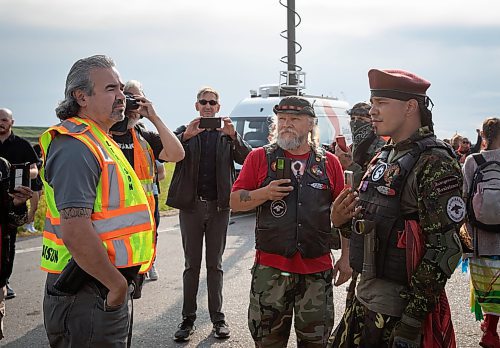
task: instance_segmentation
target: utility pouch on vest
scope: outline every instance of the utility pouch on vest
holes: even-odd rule
[[[363,262],[363,266],[362,270],[361,277],[366,280],[376,278],[376,253],[377,245],[375,229],[376,223],[373,221],[363,219],[361,220],[353,220],[353,230],[355,233],[362,234],[364,238]]]
[[[82,287],[86,283],[91,279],[91,276],[86,273],[83,269],[81,269],[72,257],[52,286],[58,291],[69,294],[76,294]]]

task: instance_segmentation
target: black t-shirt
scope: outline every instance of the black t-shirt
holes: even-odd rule
[[[197,194],[207,200],[217,200],[217,183],[216,162],[217,142],[219,131],[215,130],[207,130],[199,134],[201,145],[201,153],[200,158],[198,179]]]
[[[133,151],[134,147],[132,135],[130,131],[127,131],[124,135],[119,135],[113,134],[112,136],[113,140],[117,143],[120,148],[131,165],[134,167],[134,158]],[[163,162],[163,161],[158,158],[160,153],[163,149],[163,145],[161,141],[159,134],[155,132],[147,130],[139,125],[134,128],[139,131],[139,132],[149,144],[153,151],[155,158]]]
[[[27,140],[17,136],[12,132],[10,136],[4,142],[0,142],[0,156],[8,160],[12,164],[19,164],[28,162],[31,164],[38,162],[38,157],[35,151],[32,146]]]

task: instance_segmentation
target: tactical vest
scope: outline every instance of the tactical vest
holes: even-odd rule
[[[330,208],[332,201],[332,195],[329,180],[326,171],[325,161],[326,157],[323,149],[318,149],[317,152],[311,151],[304,173],[299,181],[292,174],[291,183],[294,188],[283,200],[267,201],[257,208],[256,237],[256,249],[269,253],[276,254],[289,258],[299,251],[304,258],[315,258],[329,253],[332,240],[330,217]],[[268,167],[267,176],[261,187],[268,185],[272,180],[276,180],[276,157],[284,157],[284,151],[275,145],[266,145],[265,148]]]
[[[360,204],[363,208],[363,219],[374,221],[376,225],[375,231],[377,248],[376,253],[376,278],[384,278],[404,285],[408,285],[408,278],[406,260],[406,249],[397,247],[399,237],[400,238],[405,227],[405,220],[417,220],[419,216],[402,216],[400,207],[402,194],[409,174],[424,151],[434,148],[443,148],[449,151],[449,147],[432,136],[415,141],[412,149],[394,162],[388,163],[390,149],[383,149],[371,162],[359,186],[359,192]],[[351,267],[360,274],[363,267],[364,251],[364,236],[353,232],[350,239],[350,251],[349,255]]]
[[[101,175],[96,190],[96,196],[91,217],[93,227],[100,238],[111,262],[118,268],[126,268],[150,263],[153,257],[154,243],[154,219],[140,181],[129,163],[115,142],[93,122],[87,119],[70,118],[44,132],[40,138],[40,143],[44,160],[52,140],[59,134],[69,135],[79,140],[86,145],[96,158],[101,168]],[[71,256],[63,241],[60,223],[60,216],[56,206],[53,189],[46,181],[44,175],[45,168],[41,169],[40,175],[43,181],[47,204],[47,209],[43,237],[43,246],[41,264],[42,269],[51,273],[60,273],[65,267]],[[76,180],[79,178],[68,178],[68,180]]]

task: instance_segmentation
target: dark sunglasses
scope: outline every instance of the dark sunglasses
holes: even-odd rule
[[[202,99],[198,101],[200,104],[204,106],[205,105],[208,103],[209,105],[214,106],[218,104],[218,102],[214,100],[208,100]]]
[[[470,142],[468,141],[464,141],[461,143],[466,144],[470,144]]]

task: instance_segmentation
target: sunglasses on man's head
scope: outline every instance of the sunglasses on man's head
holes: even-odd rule
[[[214,106],[218,104],[219,103],[215,100],[208,100],[202,99],[198,101],[201,105],[206,105],[207,103],[212,106]]]

